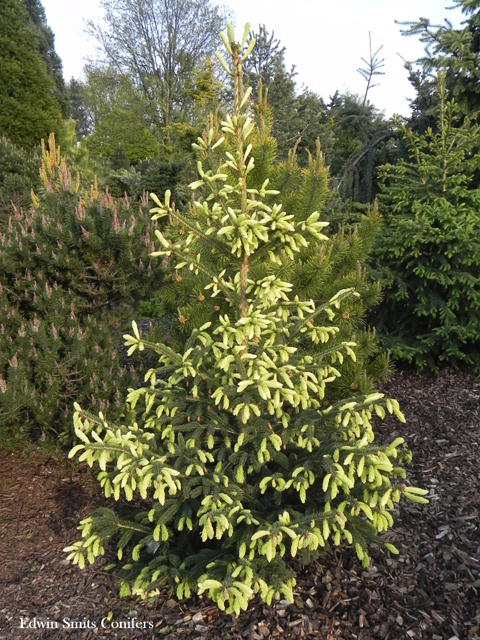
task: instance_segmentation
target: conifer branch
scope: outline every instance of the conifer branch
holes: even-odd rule
[[[202,230],[190,223],[186,217],[178,214],[173,207],[169,209],[168,214],[175,219],[180,226],[185,228],[221,253],[230,259],[235,260],[227,246],[203,232]]]
[[[296,338],[303,328],[307,327],[318,315],[331,309],[332,305],[336,305],[343,301],[346,298],[352,295],[358,295],[355,290],[352,288],[343,292],[339,292],[334,298],[316,308],[315,311],[308,315],[297,323],[293,328],[288,337],[289,341]]]
[[[214,282],[223,293],[233,307],[237,305],[237,300],[232,296],[232,292],[228,289],[225,283],[206,267],[200,263],[195,261],[191,256],[176,249],[175,245],[169,244],[168,251],[187,263],[188,264],[193,266],[195,270],[197,270],[210,277],[210,280]],[[155,252],[159,255],[163,255],[163,251]],[[232,255],[232,259],[234,259]]]

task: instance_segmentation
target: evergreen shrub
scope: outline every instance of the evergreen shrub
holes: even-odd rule
[[[27,212],[15,207],[0,235],[0,419],[2,429],[34,435],[72,435],[73,399],[82,398],[93,402],[98,408],[119,416],[125,409],[120,400],[126,389],[138,382],[134,368],[119,361],[117,347],[139,304],[161,281],[161,265],[151,264],[148,255],[153,249],[152,227],[145,198],[135,210],[127,200],[115,200],[106,192],[100,193],[94,184],[89,196],[81,195],[78,178],[73,178],[51,136],[48,150],[43,146],[41,185],[36,194],[32,192],[33,205]]]
[[[134,322],[134,336],[125,336],[131,352],[150,348],[159,355],[159,366],[145,374],[150,386],[129,392],[128,401],[137,413],[137,421],[117,421],[76,407],[75,430],[80,442],[69,453],[100,469],[98,478],[107,496],[134,502],[130,517],[103,506],[81,522],[82,539],[64,550],[81,567],[103,554],[106,543],[115,539],[121,566],[122,593],[155,598],[164,586],[174,587],[178,598],[205,593],[222,609],[239,614],[256,594],[266,603],[282,596],[293,602],[295,579],[292,556],[304,563],[313,562],[328,545],[351,544],[364,565],[368,564],[367,547],[373,541],[395,553],[395,548],[380,535],[393,524],[391,511],[402,495],[424,503],[424,490],[405,486],[402,462],[410,459],[401,437],[386,445],[375,445],[371,422],[372,415],[384,416],[385,409],[404,420],[397,403],[376,392],[360,394],[350,391],[330,403],[327,388],[341,376],[347,361],[356,359],[356,343],[340,338],[339,313],[344,300],[360,296],[353,287],[337,291],[320,306],[282,277],[282,263],[294,259],[310,242],[329,243],[311,197],[311,182],[327,180],[319,156],[298,178],[298,207],[295,213],[283,209],[269,183],[274,148],[261,153],[266,134],[261,112],[255,111],[242,84],[242,62],[255,44],[247,44],[248,24],[241,44],[235,43],[232,26],[222,37],[231,59],[231,68],[219,57],[235,84],[234,110],[216,127],[212,125],[198,141],[198,179],[190,185],[194,194],[189,212],[179,214],[167,191],[162,201],[155,196],[154,219],[167,218],[175,232],[156,233],[161,247],[153,254],[173,262],[178,278],[191,271],[202,284],[198,301],[218,307],[216,317],[193,330],[180,350],[144,339]]]
[[[40,160],[41,156],[39,146],[29,152],[15,145],[3,135],[0,139],[0,230],[12,211],[11,203],[13,202],[17,208],[26,207],[31,203],[30,192],[40,184],[39,173]]]
[[[469,366],[480,372],[480,197],[478,163],[480,147],[480,127],[477,115],[459,121],[457,104],[453,101],[446,102],[441,87],[436,132],[430,128],[422,135],[402,125],[399,129],[408,152],[408,158],[393,165],[384,165],[381,171],[385,186],[382,201],[390,207],[388,221],[380,238],[376,256],[377,273],[383,278],[385,300],[371,317],[385,338],[385,343],[396,360],[414,364],[418,370],[427,369],[435,372],[441,366]]]

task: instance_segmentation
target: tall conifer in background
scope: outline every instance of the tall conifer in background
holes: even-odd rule
[[[75,129],[77,137],[80,140],[91,132],[93,124],[92,119],[86,104],[85,103],[85,92],[86,90],[85,83],[79,81],[72,77],[67,87],[70,107],[70,116],[75,122]]]
[[[383,417],[386,408],[403,420],[396,401],[375,393],[353,397],[348,392],[331,404],[327,398],[326,388],[343,373],[345,360],[356,358],[356,343],[339,339],[338,310],[343,300],[358,295],[352,288],[337,291],[321,306],[293,288],[279,268],[285,260],[294,260],[311,241],[328,242],[316,208],[322,200],[311,201],[313,181],[326,179],[320,154],[297,176],[298,196],[285,211],[272,184],[274,143],[264,144],[267,133],[262,116],[249,102],[250,90],[244,91],[241,65],[255,43],[247,44],[248,24],[241,43],[236,43],[231,25],[222,37],[230,57],[230,65],[220,59],[235,84],[234,111],[217,126],[213,123],[197,143],[199,179],[190,185],[194,192],[190,211],[179,214],[166,191],[164,199],[155,198],[154,218],[167,218],[175,233],[156,233],[161,248],[154,254],[173,262],[179,278],[186,271],[205,276],[207,283],[198,295],[223,310],[215,320],[195,329],[180,351],[143,339],[134,323],[135,336],[127,337],[130,351],[152,349],[160,356],[158,368],[147,373],[149,387],[131,392],[128,399],[137,412],[137,423],[111,424],[103,414],[96,417],[78,407],[74,422],[80,442],[70,453],[100,467],[99,479],[107,496],[140,500],[131,518],[124,518],[107,508],[99,508],[80,524],[83,539],[65,549],[80,566],[104,553],[104,545],[114,537],[118,547],[118,558],[130,557],[122,569],[122,593],[155,598],[163,584],[176,587],[177,598],[205,592],[224,610],[240,613],[257,592],[265,603],[282,595],[293,602],[294,572],[285,560],[292,555],[307,563],[317,559],[322,549],[346,539],[366,566],[368,542],[375,541],[395,553],[395,548],[377,535],[393,524],[390,510],[402,495],[421,502],[424,491],[404,486],[405,470],[396,463],[408,457],[400,438],[389,444],[376,446],[370,420],[373,412]]]
[[[55,50],[55,37],[52,30],[48,25],[44,8],[39,0],[21,0],[27,11],[29,20],[28,25],[34,32],[37,38],[38,46],[38,50],[45,64],[46,69],[49,76],[53,81],[55,86],[54,95],[60,106],[63,118],[69,117],[69,100],[68,93],[63,76],[62,62]]]
[[[60,139],[63,128],[61,108],[54,95],[55,87],[53,80],[48,75],[44,60],[39,52],[37,35],[29,26],[28,14],[21,0],[3,0],[0,4],[0,135],[4,135],[13,143],[27,148],[39,144],[42,138],[47,139],[51,131]]]

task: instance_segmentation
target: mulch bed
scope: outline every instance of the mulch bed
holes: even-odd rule
[[[118,598],[116,576],[101,570],[111,556],[82,571],[66,563],[62,548],[78,539],[77,522],[103,501],[93,474],[36,451],[25,456],[0,449],[0,638],[28,640],[99,637],[124,639],[145,638],[223,640],[232,639],[299,638],[385,640],[415,639],[480,640],[480,379],[446,370],[436,377],[399,372],[383,390],[399,400],[408,420],[406,426],[389,417],[376,428],[379,440],[403,436],[414,454],[409,470],[409,483],[430,489],[430,503],[427,507],[404,501],[395,515],[395,528],[388,535],[401,551],[396,557],[372,548],[370,569],[364,570],[349,548],[332,549],[321,563],[301,570],[293,604],[285,600],[268,607],[257,602],[238,618],[220,613],[207,599],[196,598],[178,603],[168,592],[154,604]]]

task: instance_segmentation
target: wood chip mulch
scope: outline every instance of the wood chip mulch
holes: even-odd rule
[[[364,570],[349,548],[332,549],[321,563],[300,570],[294,604],[284,600],[267,607],[258,602],[237,618],[220,612],[206,599],[196,598],[178,603],[168,592],[154,604],[118,598],[116,576],[103,571],[101,565],[111,561],[111,556],[83,571],[66,563],[62,548],[78,539],[77,523],[103,500],[94,476],[38,451],[25,456],[0,449],[0,639],[29,640],[76,638],[172,639],[224,640],[233,639],[260,640],[269,638],[372,639],[480,640],[480,379],[446,370],[437,377],[398,372],[383,391],[399,400],[408,422],[405,426],[390,417],[376,428],[379,440],[403,436],[415,456],[409,468],[409,483],[430,489],[430,503],[427,507],[404,501],[395,515],[395,527],[388,535],[401,551],[397,557],[372,548],[370,569]]]

